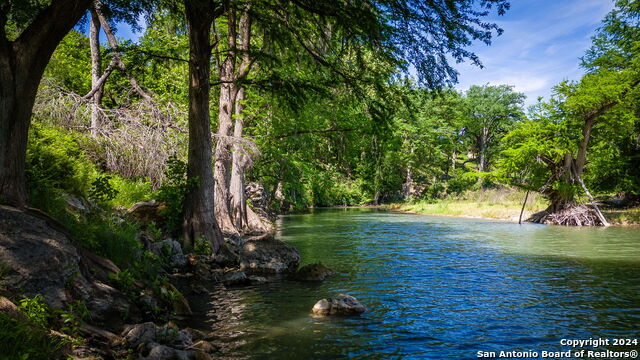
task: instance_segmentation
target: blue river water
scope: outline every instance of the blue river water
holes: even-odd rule
[[[278,223],[278,238],[296,247],[300,252],[303,264],[320,262],[341,274],[322,283],[305,283],[286,280],[225,290],[215,302],[207,320],[219,338],[214,343],[224,359],[477,359],[479,352],[522,351],[541,355],[543,351],[566,351],[573,348],[561,345],[561,339],[640,339],[640,228],[573,228],[446,217],[435,217],[385,212],[372,209],[331,209],[316,211],[310,214],[283,216]],[[309,315],[316,300],[341,293],[351,294],[367,306],[369,310],[361,316],[346,318],[316,318]],[[595,347],[583,346],[585,350],[638,351],[639,345]]]

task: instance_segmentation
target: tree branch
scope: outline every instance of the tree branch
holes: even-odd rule
[[[95,1],[95,11],[97,14],[106,36],[109,44],[113,51],[112,57],[115,59],[118,66],[125,74],[129,80],[132,86],[140,96],[146,100],[152,100],[152,97],[141,88],[134,77],[130,74],[129,74],[123,61],[118,51],[118,47],[116,39],[112,31],[111,27],[109,23],[106,19],[101,11],[99,1]]]

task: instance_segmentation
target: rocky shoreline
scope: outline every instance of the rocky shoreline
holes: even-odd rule
[[[109,359],[135,354],[134,358],[147,359],[211,359],[214,349],[206,345],[206,334],[193,330],[179,329],[171,320],[191,315],[189,297],[202,292],[204,286],[220,283],[229,286],[266,282],[269,277],[295,274],[301,258],[295,248],[274,238],[270,233],[256,236],[228,236],[221,254],[214,258],[193,253],[184,254],[178,241],[167,237],[159,241],[153,241],[143,233],[138,237],[146,250],[165,257],[168,267],[166,282],[152,286],[136,283],[127,283],[126,274],[112,262],[74,245],[69,234],[61,224],[35,209],[19,209],[0,205],[0,263],[3,269],[0,279],[1,315],[22,320],[26,318],[12,301],[39,296],[49,311],[74,311],[73,304],[82,304],[88,315],[78,326],[78,338],[83,339],[65,347],[63,355],[81,359],[100,358]],[[54,329],[51,336],[67,336]]]

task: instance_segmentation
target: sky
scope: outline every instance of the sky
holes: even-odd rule
[[[612,0],[512,0],[510,10],[503,16],[492,15],[490,19],[498,24],[505,31],[502,35],[495,38],[490,46],[480,43],[469,48],[481,58],[484,68],[480,69],[467,62],[455,66],[459,73],[459,82],[456,88],[464,91],[472,85],[490,84],[495,85],[504,84],[513,85],[516,91],[523,92],[527,97],[526,104],[530,105],[536,102],[539,95],[548,100],[552,87],[563,80],[578,80],[584,72],[580,67],[580,58],[590,46],[592,37],[606,15],[613,7]]]
[[[578,80],[584,72],[580,67],[580,58],[590,46],[591,38],[605,16],[613,7],[613,0],[511,0],[511,9],[503,16],[492,14],[489,20],[497,23],[504,31],[502,35],[494,38],[490,47],[479,42],[469,48],[480,57],[485,68],[481,69],[467,62],[455,65],[459,73],[457,90],[466,91],[470,86],[488,84],[495,85],[504,84],[513,85],[516,91],[522,92],[527,95],[526,106],[536,102],[539,95],[548,100],[552,87],[563,80]],[[127,24],[117,24],[118,37],[136,41],[141,34],[133,32]],[[144,26],[144,22],[141,18],[139,24]]]

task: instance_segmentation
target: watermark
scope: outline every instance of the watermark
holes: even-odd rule
[[[622,339],[593,338],[587,339],[561,339],[558,344],[564,347],[570,347],[570,349],[561,351],[533,350],[513,350],[487,351],[481,350],[476,352],[476,358],[484,358],[488,359],[495,358],[518,359],[577,359],[634,359],[638,358],[638,352],[637,348],[640,341],[636,338]],[[613,350],[599,348],[607,346],[615,346],[622,349]]]

